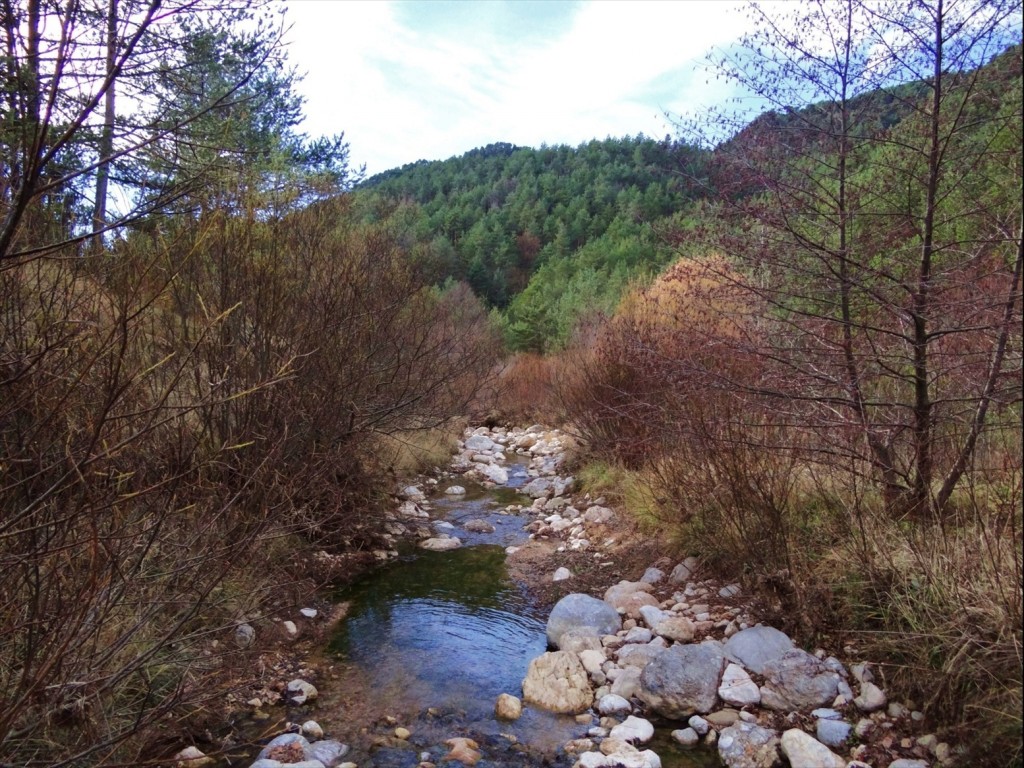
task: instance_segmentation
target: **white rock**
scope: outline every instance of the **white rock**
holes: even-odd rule
[[[177,753],[173,758],[176,762],[177,768],[201,768],[215,764],[215,760],[207,756],[195,746],[188,746]]]
[[[558,582],[567,580],[571,578],[572,574],[568,568],[564,567],[559,567],[554,573],[552,577],[552,582]]]
[[[282,622],[282,626],[286,633],[288,639],[293,640],[297,638],[299,634],[298,629],[294,622],[287,620]]]
[[[499,719],[508,720],[517,720],[522,714],[522,703],[519,698],[506,693],[502,693],[498,697],[495,708],[495,714]]]
[[[601,715],[614,716],[632,712],[632,706],[626,698],[615,694],[607,694],[600,699],[597,707],[598,711]]]
[[[751,705],[757,705],[760,701],[760,689],[743,668],[737,664],[731,663],[725,669],[718,690],[719,697],[726,703],[741,707]]]
[[[671,734],[672,738],[680,744],[684,746],[692,746],[698,743],[701,737],[690,727],[686,728],[672,731]]]
[[[710,728],[710,723],[702,717],[698,715],[692,715],[687,722],[690,728],[700,736],[707,734]]]
[[[636,742],[645,743],[653,737],[654,733],[654,727],[648,720],[631,715],[620,724],[611,729],[610,738],[630,742]]]
[[[302,724],[300,729],[302,734],[313,739],[322,739],[324,735],[324,732],[321,726],[314,720],[308,720]]]
[[[466,489],[462,486],[458,485],[452,485],[445,489],[444,493],[447,495],[463,495],[466,493]]]
[[[845,768],[846,760],[832,752],[829,748],[798,728],[794,728],[783,732],[781,739],[781,749],[784,755],[788,758],[791,768]]]
[[[305,680],[299,679],[294,679],[287,684],[287,690],[290,698],[294,704],[300,705],[306,702],[317,698],[318,692],[315,686]]]
[[[861,694],[854,699],[854,703],[862,712],[872,712],[880,709],[886,705],[887,699],[885,693],[877,686],[870,682],[863,682],[861,685]]]
[[[300,614],[306,618],[311,619],[315,619],[318,615],[317,609],[311,608],[300,608]]]
[[[425,549],[433,551],[446,551],[455,549],[460,547],[462,543],[460,539],[451,536],[443,535],[442,536],[430,538],[420,542],[419,547]]]

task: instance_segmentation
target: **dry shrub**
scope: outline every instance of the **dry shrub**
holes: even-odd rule
[[[274,541],[356,550],[373,545],[373,517],[388,488],[371,459],[376,437],[449,423],[493,369],[495,345],[482,307],[463,286],[442,292],[426,287],[386,222],[367,226],[354,219],[342,199],[279,221],[214,214],[128,235],[105,253],[3,265],[0,273],[0,660],[0,762],[21,765],[138,764],[172,713],[179,723],[223,695],[233,624],[259,610],[269,587],[279,587],[299,553]]]
[[[554,423],[560,420],[553,398],[555,381],[560,364],[556,358],[532,353],[518,353],[503,363],[498,377],[494,398],[488,411],[492,411],[510,423],[524,423],[533,422]]]

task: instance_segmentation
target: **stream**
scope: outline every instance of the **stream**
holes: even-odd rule
[[[525,463],[508,462],[509,486],[489,489],[460,478],[466,495],[436,497],[430,501],[433,530],[459,536],[464,546],[448,552],[430,552],[408,546],[397,560],[333,595],[351,606],[324,653],[337,677],[323,691],[314,715],[327,732],[351,744],[354,751],[346,758],[362,766],[414,768],[423,760],[440,764],[447,751],[444,740],[463,735],[477,740],[484,755],[478,768],[548,765],[569,768],[576,760],[562,749],[570,740],[582,738],[595,722],[580,723],[574,716],[552,714],[526,704],[518,721],[499,721],[494,714],[495,701],[502,692],[521,697],[521,685],[530,661],[546,650],[546,612],[534,603],[525,589],[510,578],[505,562],[505,547],[525,543],[524,517],[504,511],[509,504],[529,504],[532,500],[516,491],[528,480]],[[719,764],[711,752],[682,751],[668,736],[664,730],[652,745],[662,757],[664,768],[690,768]],[[463,526],[468,520],[484,520],[495,528],[491,533],[468,532]],[[397,725],[412,733],[405,741],[391,737]]]

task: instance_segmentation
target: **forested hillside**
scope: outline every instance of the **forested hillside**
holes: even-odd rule
[[[611,312],[631,280],[650,277],[673,257],[657,230],[688,207],[701,195],[701,177],[708,154],[682,143],[637,137],[590,142],[575,148],[564,146],[533,149],[497,143],[445,161],[416,163],[372,177],[358,187],[357,196],[369,193],[416,204],[417,210],[410,226],[429,254],[429,267],[435,280],[464,280],[491,306],[501,310],[510,348],[537,351],[559,347],[567,340],[574,324],[588,311]]]

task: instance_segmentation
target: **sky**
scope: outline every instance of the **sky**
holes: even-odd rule
[[[667,115],[692,114],[729,96],[703,64],[711,48],[728,46],[747,29],[741,4],[727,0],[601,0],[597,2],[565,2],[554,0],[289,0],[285,18],[290,62],[306,75],[299,89],[306,100],[303,131],[311,136],[345,134],[354,166],[365,164],[369,175],[419,160],[445,159],[497,141],[524,146],[570,144],[641,133],[659,139],[676,131]]]

